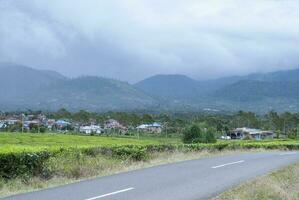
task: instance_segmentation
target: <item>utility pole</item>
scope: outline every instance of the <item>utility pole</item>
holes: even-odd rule
[[[166,137],[167,139],[168,137],[168,133],[167,130],[168,132],[167,127],[167,121],[165,124]]]
[[[24,131],[24,118],[23,120],[24,114],[22,112],[21,117],[21,126],[22,124],[21,130],[23,134]]]
[[[284,135],[286,135],[286,122],[284,118]]]

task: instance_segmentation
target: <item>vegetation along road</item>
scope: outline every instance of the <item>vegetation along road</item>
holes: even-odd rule
[[[53,200],[51,199],[62,200],[70,199],[77,200],[117,199],[145,200],[160,199],[183,200],[208,199],[248,179],[253,178],[289,164],[299,162],[299,151],[288,152],[284,151],[274,151],[276,152],[258,153],[247,153],[218,157],[208,158],[165,165],[144,169],[96,179],[89,180],[54,188],[5,198],[8,200],[27,200],[36,199]]]

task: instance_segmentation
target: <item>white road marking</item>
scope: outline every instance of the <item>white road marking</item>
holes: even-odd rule
[[[128,188],[126,189],[125,189],[117,191],[110,193],[105,194],[103,195],[90,198],[84,200],[94,200],[109,196],[125,192],[135,189],[133,188]]]
[[[293,155],[297,153],[295,152],[289,152],[285,153],[280,153],[279,155],[283,156],[284,155]]]
[[[240,161],[233,162],[220,165],[216,166],[211,167],[214,169],[223,167],[227,166],[241,163],[246,162],[244,160],[240,160]]]

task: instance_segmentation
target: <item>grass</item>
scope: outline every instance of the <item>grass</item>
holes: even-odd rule
[[[299,200],[299,163],[296,164],[292,165],[284,168],[265,176],[260,177],[254,180],[248,182],[242,185],[232,189],[229,191],[222,194],[213,200]]]

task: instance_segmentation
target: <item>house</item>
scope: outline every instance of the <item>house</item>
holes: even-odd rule
[[[231,137],[231,139],[240,139],[251,138],[256,140],[269,139],[273,139],[274,135],[274,132],[272,131],[264,131],[259,129],[255,129],[243,127],[244,128],[237,128],[231,131],[231,132],[227,135]]]
[[[91,125],[89,126],[80,126],[79,131],[79,132],[87,134],[95,133],[98,134],[102,133],[102,128],[100,126],[96,125]]]
[[[71,124],[72,123],[62,120],[58,120],[54,123],[58,126],[61,127],[65,127]]]
[[[56,128],[61,131],[68,131],[68,129],[71,124],[72,123],[62,120],[57,120],[55,123]]]
[[[45,124],[47,128],[51,130],[51,128],[52,130],[56,122],[55,119],[49,119],[47,120],[46,120]]]
[[[7,123],[9,125],[13,125],[19,122],[20,122],[20,120],[14,119],[8,119],[3,122]]]
[[[28,121],[24,121],[23,123],[23,126],[24,128],[29,130],[31,125],[40,125],[40,121],[38,120],[32,120]]]
[[[119,123],[118,121],[113,119],[108,119],[110,120],[105,121],[104,126],[105,132],[108,133],[113,133],[117,132],[121,134],[126,134],[128,132],[128,128]]]
[[[110,120],[105,121],[104,125],[105,129],[112,129],[119,128],[121,125],[118,121],[113,119],[108,119]]]
[[[6,128],[6,123],[4,121],[0,121],[0,129],[2,129]]]
[[[144,124],[140,125],[137,127],[135,128],[139,131],[153,133],[161,133],[162,131],[162,126],[158,123],[154,122],[156,123],[148,124]]]
[[[25,118],[23,119],[30,121],[28,120],[33,120],[35,117],[35,115],[30,114],[32,115],[28,115],[22,118]]]

